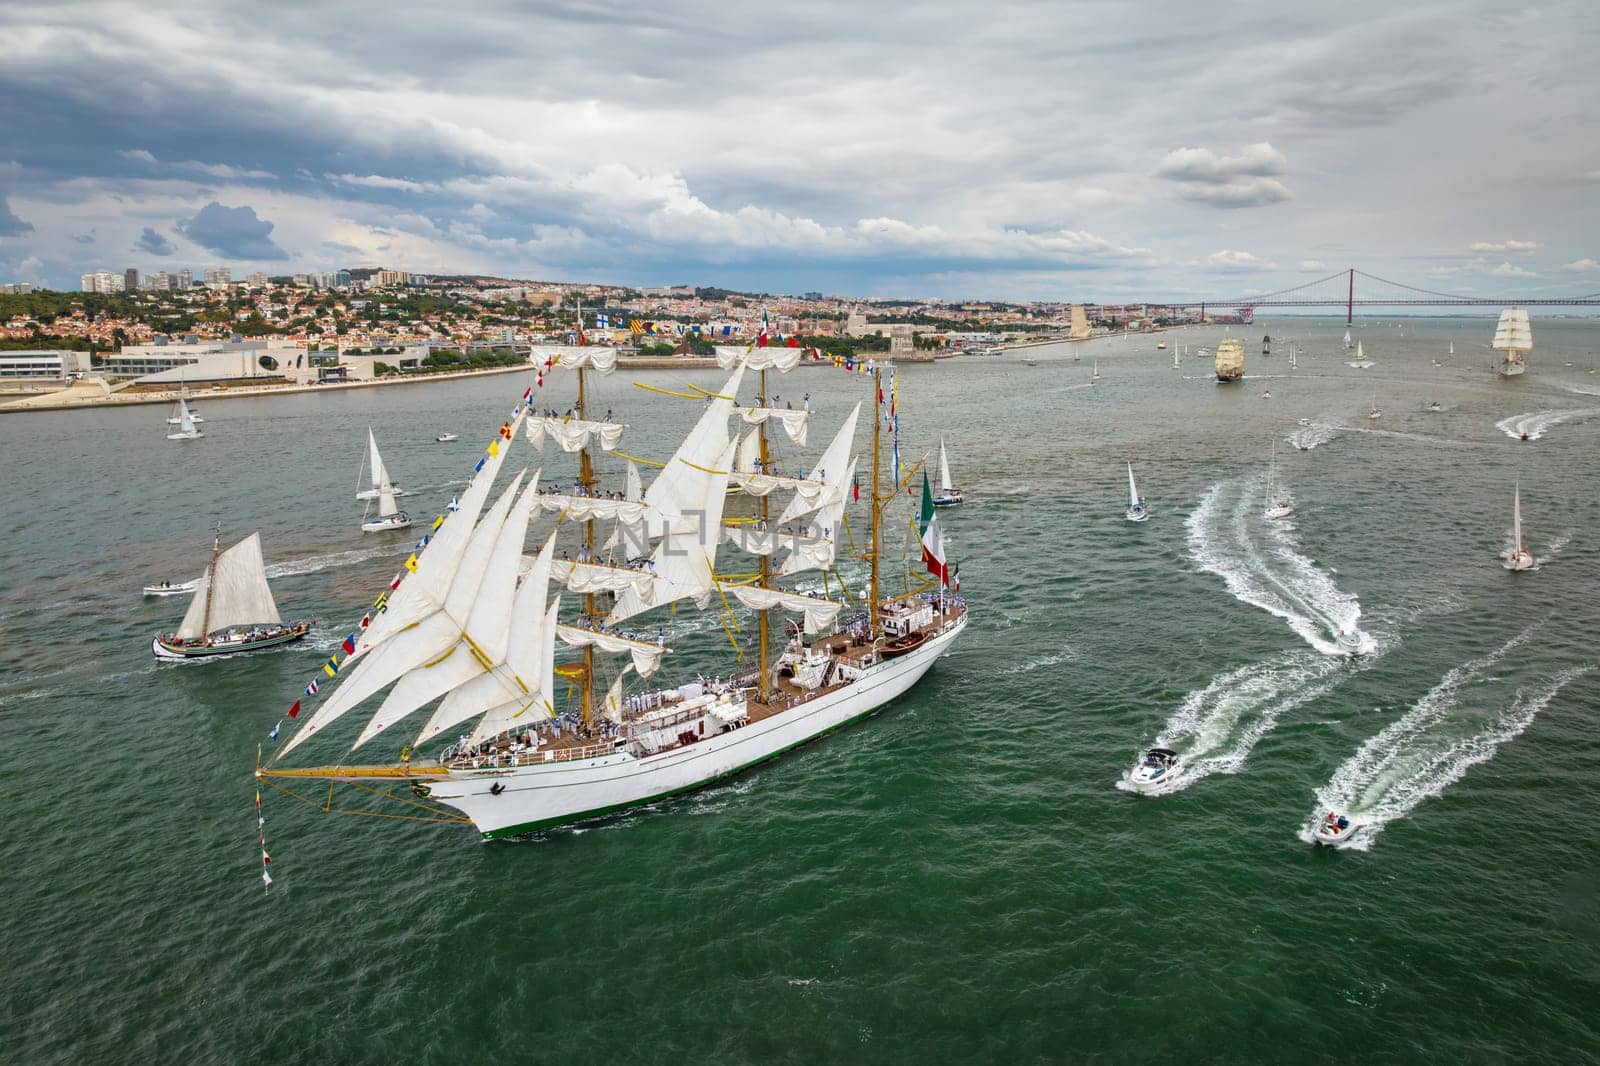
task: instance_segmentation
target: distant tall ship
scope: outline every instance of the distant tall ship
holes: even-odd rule
[[[548,350],[540,380],[554,370],[576,371],[575,418],[547,418],[535,412],[530,389],[483,456],[454,510],[438,519],[430,540],[412,559],[337,671],[342,682],[278,754],[284,756],[361,705],[384,694],[352,745],[346,735],[331,766],[257,766],[257,778],[276,787],[348,782],[368,791],[409,785],[410,796],[383,793],[446,821],[469,822],[488,839],[632,809],[725,778],[872,713],[911,688],[952,646],[967,624],[925,468],[899,463],[896,390],[885,366],[866,378],[873,426],[870,454],[851,457],[859,404],[814,467],[792,470],[773,455],[772,423],[802,442],[808,413],[773,406],[767,376],[799,365],[800,348],[728,350],[717,357],[731,375],[717,391],[684,396],[700,409],[695,424],[644,492],[631,474],[623,491],[603,490],[595,460],[618,445],[624,425],[591,416],[591,376],[615,370],[615,350],[580,347]],[[648,678],[674,650],[666,645],[668,617],[691,608],[712,611],[727,633],[734,657],[679,685],[624,685],[629,673]],[[892,594],[879,581],[886,521],[920,470],[923,502],[916,525],[929,581]],[[524,432],[537,447],[550,435],[577,458],[577,477],[556,491],[540,488],[538,470],[490,493],[516,438]],[[433,756],[356,766],[344,755],[431,706],[411,745],[439,744]],[[860,598],[833,578],[847,504],[865,495],[871,518],[864,545],[849,544],[870,569]],[[531,520],[538,510],[558,517],[535,556],[522,555]],[[755,612],[756,634],[738,640],[734,600]],[[818,571],[819,596],[779,584],[806,571]],[[724,542],[753,558],[753,565],[717,559]],[[760,374],[753,402],[738,399],[748,371]],[[557,533],[576,538],[577,558],[556,551]],[[554,664],[557,641],[579,650],[575,661]],[[774,610],[794,616],[776,635],[768,631]],[[579,603],[562,618],[561,584]],[[754,427],[744,439],[729,431],[730,418]],[[870,475],[856,481],[857,458],[870,462]],[[604,544],[597,535],[602,520],[614,528]],[[744,513],[724,520],[735,500]]]
[[[1244,347],[1240,340],[1229,337],[1219,342],[1214,359],[1214,366],[1218,382],[1224,383],[1237,381],[1242,378],[1244,367]]]
[[[1528,312],[1524,309],[1505,309],[1500,316],[1492,348],[1505,352],[1497,371],[1502,377],[1509,377],[1523,375],[1527,370],[1526,356],[1533,346]]]
[[[259,533],[254,533],[224,551],[220,547],[220,526],[214,536],[213,557],[205,573],[198,581],[195,595],[178,629],[174,633],[159,635],[152,640],[152,653],[160,660],[184,660],[253,651],[297,641],[307,635],[310,625],[306,622],[283,623],[266,579]]]

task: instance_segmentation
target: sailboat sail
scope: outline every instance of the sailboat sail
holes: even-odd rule
[[[378,490],[388,483],[388,476],[378,449],[372,429],[369,426],[369,474],[372,489]]]
[[[1129,492],[1129,507],[1138,507],[1139,499],[1133,473],[1130,462],[1128,466]]]
[[[176,634],[180,639],[193,640],[230,627],[264,624],[281,624],[281,619],[265,576],[259,533],[252,534],[218,555],[197,586],[195,595]]]
[[[952,483],[946,450],[944,441],[941,437],[940,450],[940,473],[941,487],[946,495],[952,490]]]
[[[1523,551],[1520,511],[1520,485],[1518,484],[1514,491],[1514,555],[1520,555]]]
[[[179,402],[179,413],[180,431],[186,434],[194,432],[196,427],[192,414],[184,398],[180,397]]]

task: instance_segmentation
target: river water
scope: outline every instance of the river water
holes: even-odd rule
[[[155,407],[0,418],[7,534],[0,541],[0,767],[4,1057],[20,1062],[929,1061],[1582,1061],[1600,1056],[1600,756],[1599,543],[1600,325],[1538,320],[1530,374],[1504,382],[1490,372],[1492,319],[1358,323],[1372,369],[1349,368],[1334,320],[1284,319],[1248,327],[1246,379],[1218,387],[1204,358],[1172,359],[1143,335],[902,369],[902,453],[913,462],[945,441],[968,504],[943,516],[973,624],[916,690],[875,717],[723,785],[620,818],[488,845],[467,828],[326,814],[269,791],[263,799],[274,886],[261,886],[251,772],[259,745],[407,555],[410,537],[361,535],[353,490],[369,424],[417,516],[439,512],[528,383],[518,377],[196,404],[209,420],[200,442],[167,442]],[[182,601],[140,601],[139,585],[198,574],[216,521],[233,537],[259,528],[282,613],[320,620],[311,640],[286,651],[190,665],[157,665],[148,640],[182,616]],[[597,381],[591,402],[631,423],[625,450],[663,458],[694,419],[694,403],[632,386],[717,388],[723,374],[648,372]],[[818,453],[867,382],[840,371],[808,367],[771,386],[817,413],[799,463]],[[666,679],[728,670],[730,650],[714,618],[679,612]],[[1161,741],[1182,751],[1193,773],[1171,794],[1139,798],[1116,786],[1141,749]],[[1330,804],[1357,817],[1361,836],[1339,852],[1305,843],[1312,820]],[[1511,575],[1499,566],[1518,480],[1535,571]],[[1298,502],[1292,521],[1272,528],[1259,516],[1275,440],[1277,479]],[[512,460],[570,480],[570,456],[518,442]],[[1130,460],[1153,515],[1143,526],[1122,520]],[[1214,347],[1222,327],[1167,332],[1169,347]],[[1359,627],[1365,655],[1329,655],[1334,628]],[[553,375],[546,405],[570,403],[571,378]]]

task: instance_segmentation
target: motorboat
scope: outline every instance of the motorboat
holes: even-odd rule
[[[163,597],[185,595],[194,592],[198,585],[198,578],[185,582],[174,583],[165,581],[158,584],[144,586],[142,592],[145,597]]]
[[[1354,627],[1345,626],[1339,628],[1335,634],[1335,642],[1341,651],[1351,654],[1356,654],[1360,652],[1362,644],[1361,635]]]
[[[1136,792],[1149,792],[1174,779],[1182,772],[1181,757],[1171,749],[1158,747],[1147,750],[1126,778],[1130,787]]]
[[[1313,835],[1315,842],[1324,845],[1338,847],[1352,838],[1356,828],[1348,817],[1329,811],[1315,829]]]
[[[1301,426],[1308,427],[1312,425],[1311,419],[1307,418],[1301,418],[1297,420],[1297,424]]]
[[[1442,405],[1437,401],[1432,401],[1427,405],[1426,410],[1431,413],[1436,413],[1444,411]]]
[[[1274,440],[1271,460],[1269,464],[1269,474],[1266,498],[1266,505],[1263,511],[1264,516],[1269,519],[1280,520],[1288,517],[1294,512],[1294,506],[1291,498],[1286,494],[1280,496],[1275,491],[1275,442]]]
[[[439,434],[436,438],[436,442],[441,443],[453,442],[459,439],[459,434],[446,432]]]

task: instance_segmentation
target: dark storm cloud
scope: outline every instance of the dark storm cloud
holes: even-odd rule
[[[257,216],[253,208],[247,206],[229,207],[212,200],[190,220],[178,223],[177,230],[200,246],[226,257],[245,260],[275,260],[288,258],[287,254],[269,238],[275,224]]]
[[[134,249],[161,257],[170,256],[175,252],[175,248],[168,239],[151,227],[145,227],[134,245]]]

